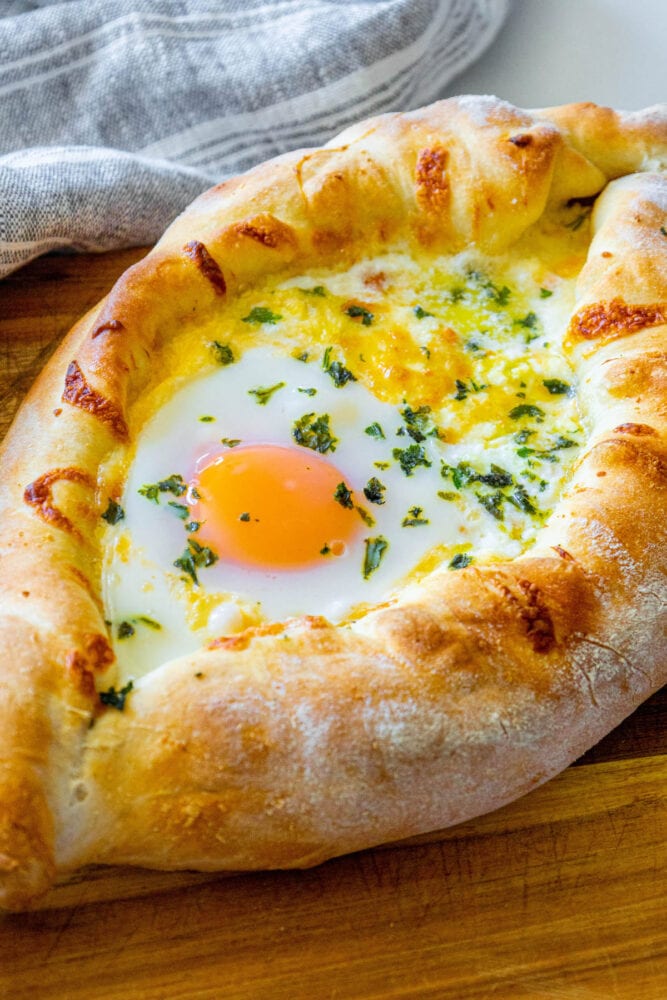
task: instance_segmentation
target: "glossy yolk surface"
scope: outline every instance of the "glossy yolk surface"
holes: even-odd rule
[[[202,525],[195,537],[199,542],[212,548],[221,560],[232,560],[248,567],[281,570],[288,570],[321,564],[324,558],[343,554],[348,545],[359,532],[362,523],[355,509],[343,507],[334,497],[338,485],[345,477],[327,460],[316,453],[297,447],[259,444],[238,447],[213,456],[192,481],[196,501],[190,508],[191,516]]]

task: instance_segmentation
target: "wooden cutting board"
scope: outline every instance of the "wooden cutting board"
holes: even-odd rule
[[[92,1000],[96,998],[322,1000],[423,998],[447,1000],[667,1000],[667,691],[662,691],[563,775],[511,806],[463,826],[336,860],[306,872],[221,876],[154,873],[128,869],[90,869],[56,888],[35,913],[0,917],[0,999],[7,1000]],[[95,303],[142,250],[95,256],[42,258],[0,283],[0,435],[4,432],[30,383],[72,322]]]

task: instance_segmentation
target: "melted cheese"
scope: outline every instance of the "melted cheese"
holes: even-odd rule
[[[130,466],[123,502],[126,518],[108,530],[104,596],[123,676],[135,676],[224,632],[238,631],[254,623],[301,614],[321,614],[342,622],[363,615],[368,608],[433,571],[453,571],[474,561],[514,558],[529,549],[555,504],[586,435],[578,402],[576,378],[564,353],[563,338],[574,297],[573,278],[581,254],[543,238],[538,250],[520,260],[483,258],[471,251],[448,259],[417,260],[402,252],[360,261],[345,272],[319,271],[245,291],[217,317],[187,329],[165,346],[157,363],[164,376],[133,408],[132,426],[143,426]],[[222,564],[200,568],[195,581],[173,564],[188,543],[182,524],[166,510],[176,498],[158,492],[151,505],[142,489],[174,474],[189,478],[192,453],[211,439],[271,440],[289,444],[300,413],[327,413],[339,439],[335,460],[373,520],[360,542],[387,541],[377,566],[364,574],[363,548],[304,573],[260,576]],[[363,500],[362,486],[373,477],[380,480],[391,502],[375,506]],[[250,395],[254,386],[283,385],[261,409]],[[355,378],[337,386],[329,369],[333,359]],[[221,366],[221,351],[234,362]],[[365,430],[379,424],[383,436]]]

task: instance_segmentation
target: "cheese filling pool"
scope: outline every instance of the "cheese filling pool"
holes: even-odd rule
[[[141,427],[133,454],[118,459],[110,477],[125,481],[118,499],[111,499],[105,516],[104,599],[122,677],[136,677],[215,638],[263,622],[312,613],[343,625],[427,574],[455,572],[472,564],[517,557],[529,549],[561,494],[586,435],[576,379],[565,353],[564,336],[573,307],[578,256],[553,253],[503,259],[470,253],[421,261],[399,252],[360,261],[343,273],[320,271],[245,291],[220,315],[186,329],[164,349],[154,389],[136,404],[133,420]]]

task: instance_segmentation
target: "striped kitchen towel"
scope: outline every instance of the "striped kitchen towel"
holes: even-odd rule
[[[153,243],[173,218],[202,190],[269,157],[303,146],[320,145],[355,120],[385,111],[414,108],[438,98],[447,84],[484,50],[502,25],[510,0],[179,0],[6,0],[0,7],[0,276],[46,251],[66,248],[93,251]]]

